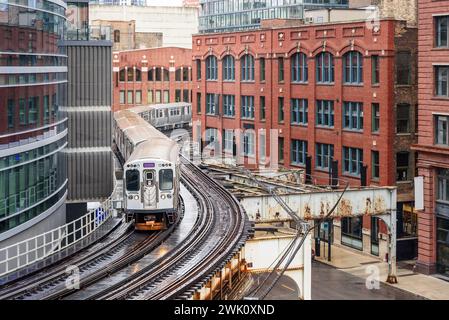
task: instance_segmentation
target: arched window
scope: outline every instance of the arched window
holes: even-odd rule
[[[176,69],[175,74],[175,81],[181,81],[181,68],[177,68],[179,69]]]
[[[308,73],[307,56],[303,53],[295,53],[291,58],[291,81],[294,82],[307,82],[308,80]]]
[[[168,83],[169,79],[169,70],[165,68],[163,70],[163,77],[164,81],[167,81]]]
[[[155,81],[161,81],[162,74],[161,76],[161,74],[162,72],[160,67],[156,67],[158,68],[155,68]]]
[[[228,55],[223,58],[223,63],[222,61],[223,67],[223,80],[225,80],[230,81],[235,80],[235,60],[233,56],[229,55]]]
[[[316,56],[316,81],[319,83],[330,83],[334,82],[334,59],[332,54],[328,52],[322,52]]]
[[[254,57],[249,54],[245,54],[241,59],[241,80],[244,81],[254,81]]]
[[[348,51],[343,57],[343,75],[344,83],[359,84],[363,83],[363,58],[362,54],[356,51]]]
[[[120,70],[119,75],[119,80],[120,82],[124,82],[125,80],[125,70],[124,68]]]
[[[188,80],[189,82],[189,68],[187,67],[183,67],[183,81],[187,82]]]
[[[135,81],[141,81],[142,79],[141,74],[141,70],[137,68],[135,70],[136,74],[135,75]]]
[[[217,80],[218,78],[218,68],[217,59],[215,56],[211,55],[212,56],[207,57],[206,62],[206,80]]]
[[[153,68],[149,68],[148,73],[148,81],[154,81],[154,70]]]
[[[127,71],[127,81],[130,82],[134,81],[134,69],[132,68],[128,68]]]

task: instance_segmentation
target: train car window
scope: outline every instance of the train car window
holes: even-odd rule
[[[127,191],[139,191],[140,175],[139,171],[137,170],[127,170],[126,173],[126,187]]]
[[[173,170],[171,169],[161,169],[159,172],[159,189],[162,190],[169,190],[173,189]]]

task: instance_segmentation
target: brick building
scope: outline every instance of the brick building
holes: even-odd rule
[[[157,48],[116,52],[113,53],[113,110],[115,111],[142,104],[149,104],[179,102],[179,101],[190,102],[192,86],[191,49],[172,47],[166,47],[162,48]]]
[[[126,21],[98,20],[91,20],[91,28],[95,31],[104,33],[108,33],[107,38],[113,42],[113,50],[118,51],[149,48],[160,47],[163,45],[163,32],[136,32],[136,20]]]
[[[413,212],[413,178],[415,174],[415,157],[409,146],[415,142],[415,128],[417,36],[417,28],[408,28],[405,21],[383,19],[372,29],[363,21],[354,22],[302,25],[300,21],[264,20],[260,29],[240,32],[202,34],[193,36],[193,101],[194,139],[203,138],[203,146],[211,143],[222,150],[237,157],[238,161],[260,167],[278,160],[281,167],[304,168],[310,156],[310,173],[316,183],[328,183],[331,160],[336,160],[334,169],[342,184],[344,180],[355,186],[360,185],[362,173],[366,165],[366,183],[372,185],[398,185],[398,256],[404,258],[416,256],[416,216]],[[358,219],[345,219],[335,222],[334,241],[383,257],[385,243],[379,237],[378,219]],[[273,128],[278,136],[269,137]]]
[[[419,31],[418,35],[419,55],[418,68],[419,78],[418,139],[418,144],[412,148],[418,151],[418,175],[423,177],[424,193],[423,191],[424,210],[419,213],[419,224],[418,231],[419,237],[418,266],[421,271],[428,273],[436,272],[448,275],[449,269],[449,131],[449,89],[448,85],[449,65],[449,1],[418,0],[419,18]]]

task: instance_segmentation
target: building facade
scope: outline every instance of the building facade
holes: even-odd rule
[[[132,107],[138,105],[179,102],[191,102],[192,82],[192,52],[190,49],[170,47],[158,48],[117,52],[113,52],[113,69],[114,73],[113,80],[114,95],[113,104],[113,110],[115,111]]]
[[[0,171],[0,247],[7,246],[57,227],[65,223],[65,201],[67,194],[66,160],[63,151],[67,143],[67,120],[59,114],[60,96],[60,87],[67,82],[67,57],[58,46],[58,42],[64,38],[66,19],[65,15],[66,5],[62,0],[45,0],[37,2],[20,3],[12,1],[3,4],[0,13]]]
[[[419,214],[419,236],[418,267],[423,272],[449,275],[449,212],[449,80],[449,1],[441,1],[419,0],[419,31],[418,35],[419,53],[418,70],[419,74],[418,143],[414,148],[418,153],[418,175],[424,178],[424,209]]]
[[[248,0],[200,0],[199,27],[199,31],[208,33],[213,32],[223,32],[259,28],[262,19],[303,19],[304,9],[329,8],[335,8],[339,7],[344,8],[348,8],[348,0],[322,0],[318,1],[306,0],[294,0],[290,1],[268,0],[246,1]]]
[[[398,186],[398,256],[407,258],[416,256],[416,215],[413,209],[413,178],[415,174],[415,154],[409,150],[412,143],[416,142],[415,131],[417,38],[417,28],[408,28],[404,21],[384,19],[371,29],[363,22],[304,25],[297,21],[268,20],[263,22],[260,29],[240,32],[200,34],[193,37],[193,92],[192,99],[194,139],[219,150],[236,158],[238,163],[260,168],[276,165],[288,168],[306,168],[314,183],[329,184],[330,170],[337,176],[341,184],[349,183],[357,187],[362,183],[369,185]],[[378,220],[362,219],[346,219],[335,223],[336,229],[334,240],[369,253],[379,254],[379,229]]]
[[[135,33],[162,33],[162,46],[167,47],[176,47],[191,48],[191,40],[192,34],[198,33],[198,8],[194,7],[170,6],[159,6],[97,5],[90,5],[89,13],[90,25],[94,20],[111,21],[135,21]]]
[[[87,212],[87,202],[99,202],[106,199],[111,195],[113,188],[112,129],[112,42],[105,40],[92,40],[91,34],[92,28],[85,28],[77,32],[72,32],[76,37],[68,37],[65,41],[61,42],[61,46],[68,58],[68,84],[63,86],[61,93],[61,101],[60,112],[67,118],[68,134],[68,146],[64,151],[68,160],[68,214],[69,220]],[[84,10],[85,0],[72,0],[67,3],[70,10],[75,12],[79,9]],[[85,15],[77,15],[83,19],[83,23],[77,23],[77,25],[86,25],[89,17]]]
[[[127,21],[95,20],[91,20],[91,25],[94,30],[102,30],[109,32],[108,40],[111,40],[113,44],[112,50],[117,51],[139,49],[159,47],[163,46],[163,34],[160,32],[136,32],[136,24],[135,20]]]

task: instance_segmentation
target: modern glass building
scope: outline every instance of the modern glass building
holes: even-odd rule
[[[299,19],[303,18],[304,9],[329,8],[348,8],[348,0],[200,0],[199,31],[204,33],[233,31],[256,28],[259,27],[262,19]]]
[[[66,119],[60,118],[58,113],[60,86],[67,82],[67,56],[59,51],[58,42],[64,38],[66,19],[65,14],[66,4],[60,0],[3,0],[0,4],[0,242],[2,246],[7,242],[15,242],[46,231],[65,223],[65,200],[67,192],[66,161],[62,150],[66,145]]]

